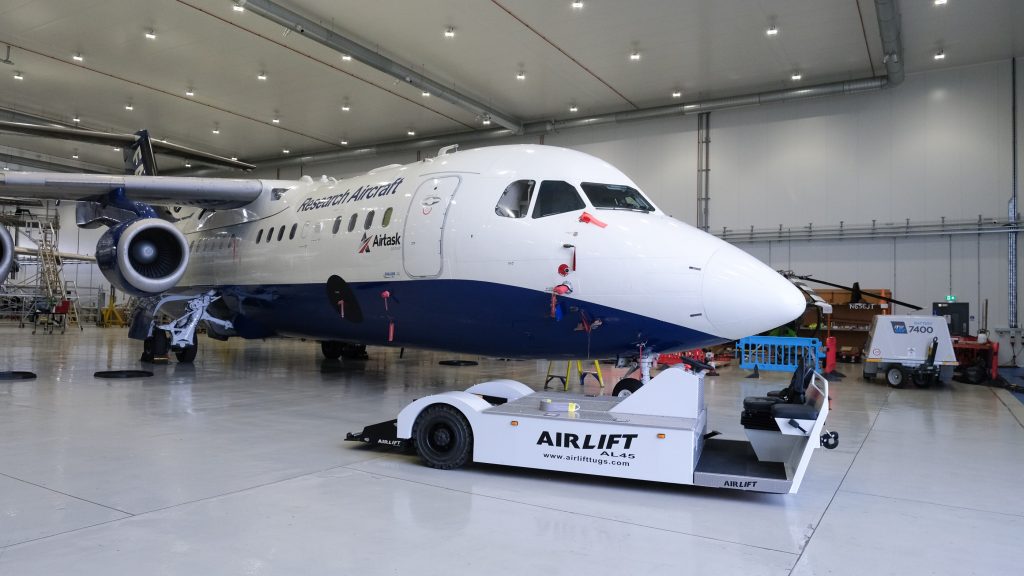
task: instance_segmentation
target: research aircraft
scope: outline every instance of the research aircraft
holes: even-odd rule
[[[98,267],[114,287],[144,299],[129,334],[138,339],[169,338],[180,362],[195,358],[197,326],[202,322],[212,338],[298,337],[321,341],[323,355],[337,359],[348,345],[388,345],[508,358],[566,359],[632,357],[648,367],[656,353],[708,346],[762,332],[790,321],[805,311],[805,297],[791,282],[746,252],[665,214],[627,176],[605,161],[574,150],[542,145],[503,145],[459,151],[453,146],[413,164],[384,166],[357,177],[338,180],[327,177],[284,180],[158,176],[148,135],[142,132],[125,152],[127,175],[24,172],[0,173],[0,195],[77,201],[77,224],[84,227],[109,226],[95,250]],[[9,235],[0,236],[0,282],[7,275],[13,253]],[[153,321],[161,315],[171,316],[169,324]]]

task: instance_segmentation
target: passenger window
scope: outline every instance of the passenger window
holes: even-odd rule
[[[522,218],[526,216],[532,198],[535,185],[535,181],[531,180],[519,180],[508,185],[499,200],[495,208],[495,212],[498,216],[513,218]]]
[[[281,227],[280,225],[279,231],[277,237],[277,241],[281,241],[283,238],[285,227],[283,224]]]
[[[382,221],[382,227],[387,228],[390,223],[393,211],[393,208],[387,208],[383,216]]]
[[[569,183],[562,181],[543,181],[538,192],[537,200],[533,213],[533,219],[568,212],[585,208],[585,205],[575,188]]]
[[[367,213],[364,225],[364,230],[369,230],[371,227],[374,219],[375,211],[371,210]]]
[[[357,221],[358,217],[358,213],[354,213],[350,217],[347,230],[349,231],[347,232],[352,232],[355,228]]]
[[[257,244],[261,242],[263,234],[263,230],[261,228],[258,232],[257,238],[256,241]]]
[[[339,231],[342,223],[343,217],[339,215],[335,220],[333,225],[333,229],[332,233],[336,235]]]
[[[297,229],[297,223],[294,223],[290,229],[289,236],[289,240],[290,240],[294,239]]]

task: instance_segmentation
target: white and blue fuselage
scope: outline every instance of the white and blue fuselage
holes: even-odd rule
[[[259,198],[243,208],[209,212],[188,208],[177,225],[189,241],[190,257],[184,276],[173,292],[193,293],[212,289],[223,295],[217,313],[233,321],[235,335],[251,338],[281,336],[436,349],[508,357],[565,358],[604,357],[634,352],[641,346],[654,351],[689,349],[739,338],[787,323],[804,311],[804,297],[790,282],[745,252],[669,216],[652,205],[623,204],[599,191],[638,189],[630,179],[608,163],[580,152],[547,146],[525,145],[491,147],[459,152],[403,166],[388,166],[348,180],[306,178],[283,189],[267,181]]]

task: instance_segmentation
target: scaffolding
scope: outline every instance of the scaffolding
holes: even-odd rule
[[[52,322],[59,321],[62,329],[70,325],[83,329],[80,311],[81,306],[79,290],[76,281],[66,281],[63,277],[63,260],[57,248],[60,223],[57,211],[47,204],[35,203],[31,206],[42,208],[34,213],[28,209],[28,202],[13,201],[0,206],[0,224],[12,228],[16,246],[23,237],[36,246],[30,253],[16,254],[16,268],[0,287],[0,319],[15,320],[22,326],[29,322],[36,324],[43,314]]]

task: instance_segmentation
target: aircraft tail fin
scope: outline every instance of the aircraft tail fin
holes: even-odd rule
[[[124,148],[123,153],[126,174],[131,175],[141,175],[154,176],[158,175],[155,157],[150,137],[147,130],[141,130],[136,133],[137,138],[133,144]]]

